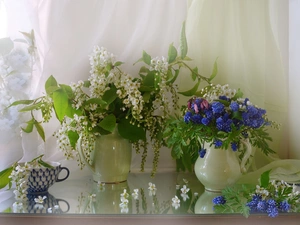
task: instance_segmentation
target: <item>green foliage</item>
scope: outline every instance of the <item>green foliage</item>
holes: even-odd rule
[[[214,205],[214,211],[217,213],[239,213],[245,216],[246,217],[248,217],[250,213],[250,209],[246,204],[251,196],[248,194],[250,193],[256,188],[250,185],[236,185],[232,187],[228,187],[222,190],[222,195],[226,200],[226,204]]]
[[[103,83],[97,83],[98,80],[92,81],[91,77],[87,80],[76,83],[71,86],[59,83],[53,75],[49,76],[44,85],[46,94],[33,100],[23,100],[14,102],[10,107],[24,105],[26,105],[18,111],[23,112],[31,112],[32,117],[27,123],[26,127],[22,129],[29,134],[35,128],[45,142],[45,134],[42,124],[50,121],[53,111],[61,126],[68,126],[65,136],[73,150],[76,150],[77,142],[81,136],[85,136],[84,140],[88,141],[90,133],[94,136],[111,134],[116,127],[122,137],[133,143],[136,148],[140,147],[147,148],[147,141],[146,134],[149,135],[155,156],[153,164],[156,169],[160,149],[165,143],[162,133],[166,124],[166,118],[172,115],[180,107],[177,105],[178,99],[178,94],[186,96],[192,96],[198,91],[201,81],[210,82],[216,74],[216,65],[213,73],[210,78],[200,75],[197,67],[192,69],[186,62],[192,60],[187,56],[188,50],[188,46],[185,31],[185,23],[183,23],[180,35],[180,53],[178,53],[176,48],[173,43],[169,45],[167,59],[164,57],[153,57],[144,50],[141,57],[135,64],[139,62],[142,64],[139,70],[139,77],[132,78],[127,73],[123,72],[121,67],[123,63],[110,58],[103,63],[93,67],[94,75],[101,76]],[[195,83],[190,90],[179,92],[176,91],[176,82],[183,68],[190,73],[190,79]],[[187,166],[194,160],[194,156],[187,155],[189,154],[173,152],[176,156],[184,154],[183,165]],[[35,117],[37,110],[42,114],[43,121],[38,121]],[[61,133],[56,132],[55,137],[60,138]],[[136,87],[134,93],[130,91]],[[139,94],[141,98],[134,96]],[[166,100],[164,96],[170,96]],[[171,101],[173,109],[170,109]],[[111,53],[106,57],[111,57]],[[132,87],[127,87],[130,83]],[[136,101],[131,100],[136,97]],[[145,155],[148,150],[144,150]],[[141,99],[143,102],[139,105]],[[101,51],[100,47],[97,51]],[[85,146],[93,146],[89,144]],[[64,155],[71,155],[67,153]]]
[[[13,167],[10,167],[0,172],[0,189],[4,188],[6,186],[11,182],[9,177],[12,171],[13,171]]]

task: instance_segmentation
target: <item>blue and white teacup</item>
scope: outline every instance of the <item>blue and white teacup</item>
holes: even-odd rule
[[[68,168],[64,167],[63,168],[59,162],[46,162],[52,166],[52,168],[44,167],[36,168],[32,168],[30,172],[30,174],[28,178],[28,187],[27,191],[29,195],[38,195],[47,193],[50,186],[52,186],[55,182],[59,182],[63,181],[67,179],[70,173]],[[67,171],[66,172],[66,176],[63,178],[59,178],[59,173],[63,170]]]

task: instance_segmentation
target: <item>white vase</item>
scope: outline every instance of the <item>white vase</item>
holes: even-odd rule
[[[95,147],[94,151],[91,158],[91,163],[88,163],[88,161],[84,155],[81,146],[81,141],[79,140],[78,144],[79,152],[81,153],[81,157],[86,161],[86,165],[90,168],[93,174],[93,180],[97,182],[108,183],[118,183],[126,181],[130,170],[132,154],[132,146],[130,142],[119,135],[119,134],[116,128],[115,131],[111,134],[101,136],[96,138]]]
[[[223,149],[215,148],[214,145],[210,146],[207,143],[203,146],[206,150],[206,155],[202,158],[199,157],[196,161],[194,169],[195,169],[195,173],[200,182],[204,185],[206,191],[217,192],[221,192],[226,186],[234,184],[246,170],[245,165],[247,161],[251,154],[252,149],[250,143],[245,141],[245,145],[247,149],[245,154],[240,163],[237,153],[230,149],[225,150]]]

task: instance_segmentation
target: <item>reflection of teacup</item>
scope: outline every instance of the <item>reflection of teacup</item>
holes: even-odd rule
[[[48,192],[48,188],[54,184],[55,182],[59,182],[63,181],[68,178],[69,174],[69,170],[65,167],[61,167],[61,164],[57,162],[46,162],[52,166],[51,168],[46,167],[36,168],[32,168],[30,172],[30,174],[28,178],[28,187],[27,191],[29,195],[36,194],[36,195],[46,193]],[[59,174],[62,170],[66,170],[67,173],[65,177],[61,179],[59,178]]]
[[[37,195],[28,195],[28,201],[26,206],[27,210],[25,209],[24,208],[25,211],[23,212],[32,213],[53,213],[58,214],[65,213],[69,211],[70,207],[69,203],[65,200],[61,199],[56,199],[55,197],[48,193],[40,197],[45,197],[43,201],[43,203],[36,203],[35,199],[37,198]],[[61,202],[65,203],[63,207],[63,208],[67,208],[63,210],[61,205],[60,204]]]

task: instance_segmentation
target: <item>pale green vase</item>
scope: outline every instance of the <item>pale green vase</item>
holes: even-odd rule
[[[226,186],[234,184],[246,170],[245,166],[247,161],[251,155],[252,150],[251,146],[247,140],[242,143],[246,145],[246,152],[241,162],[238,158],[237,152],[235,152],[231,149],[227,149],[227,150],[215,148],[214,145],[210,146],[206,143],[204,147],[206,150],[206,155],[202,158],[199,157],[196,161],[194,169],[196,175],[198,179],[204,186],[206,191],[217,192],[221,192]]]
[[[90,168],[93,174],[93,180],[97,182],[108,183],[120,183],[126,181],[130,170],[132,154],[132,146],[129,141],[120,136],[116,128],[115,131],[111,134],[101,136],[96,138],[95,149],[92,155],[90,163],[86,163]],[[79,148],[81,155],[85,160],[87,162],[85,156],[83,156],[80,142],[79,140]]]

